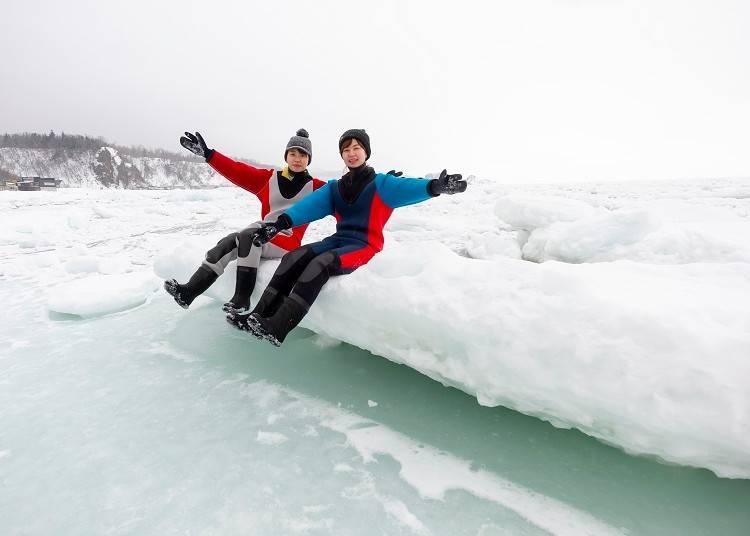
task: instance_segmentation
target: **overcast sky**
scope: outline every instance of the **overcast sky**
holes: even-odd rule
[[[750,2],[743,0],[642,0],[388,1],[158,1],[0,0],[0,132],[49,131],[98,135],[120,144],[180,149],[177,140],[183,130],[201,130],[209,145],[226,153],[280,164],[287,139],[301,126],[312,134],[314,168],[341,169],[336,140],[346,128],[366,128],[372,137],[372,164],[381,171],[396,167],[416,176],[444,168],[506,181],[644,179],[735,176],[750,177]]]

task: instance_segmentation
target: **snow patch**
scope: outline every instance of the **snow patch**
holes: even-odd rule
[[[267,432],[258,430],[256,437],[256,442],[266,445],[277,445],[286,442],[289,438],[283,434],[275,432]]]
[[[414,534],[421,535],[427,535],[431,533],[424,525],[408,508],[402,501],[391,499],[387,499],[382,502],[387,514],[397,520],[397,522],[411,530]]]
[[[126,272],[130,267],[130,263],[126,258],[120,257],[100,257],[88,255],[84,255],[71,258],[65,263],[64,267],[65,271],[71,274],[86,273],[118,274]]]
[[[355,448],[366,463],[374,463],[376,453],[390,456],[400,464],[400,476],[424,497],[442,501],[448,490],[463,490],[481,498],[494,502],[512,510],[529,522],[541,529],[557,535],[597,535],[621,534],[617,530],[589,515],[556,500],[532,491],[483,470],[473,470],[469,461],[463,460],[429,446],[418,444],[401,434],[381,425],[352,415],[343,415],[326,420],[323,424],[333,430],[346,435],[349,444]],[[416,529],[422,526],[417,518],[391,501],[386,501],[385,508],[390,514],[395,515],[410,528]]]

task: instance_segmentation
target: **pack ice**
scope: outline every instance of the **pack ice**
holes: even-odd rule
[[[481,405],[503,405],[563,427],[571,427],[636,454],[652,456],[673,463],[707,468],[724,477],[750,478],[750,276],[750,181],[737,180],[583,185],[507,185],[476,179],[464,195],[440,198],[396,211],[387,226],[385,251],[351,275],[331,279],[301,326],[411,367],[436,380],[476,396]],[[162,278],[186,279],[217,239],[257,219],[259,204],[235,189],[223,188],[211,191],[57,192],[55,199],[69,207],[65,212],[47,211],[41,220],[20,212],[0,232],[0,242],[21,244],[21,257],[6,270],[43,271],[49,283],[48,310],[87,317],[111,313],[126,314],[129,308],[148,305]],[[233,267],[206,294],[222,302],[233,294]],[[333,232],[332,218],[310,226],[305,241],[315,241]],[[255,300],[278,263],[269,260],[262,265]],[[185,314],[205,303],[216,308],[216,330],[226,327],[217,304],[199,298]],[[29,199],[44,208],[48,195]],[[10,211],[19,196],[6,196]]]

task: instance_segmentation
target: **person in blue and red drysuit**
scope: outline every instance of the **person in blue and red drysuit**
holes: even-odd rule
[[[259,169],[242,162],[236,161],[215,150],[209,148],[199,132],[194,134],[187,132],[180,139],[181,145],[195,154],[204,158],[211,167],[234,184],[256,195],[261,203],[261,219],[236,232],[231,233],[223,238],[205,254],[205,258],[188,282],[181,284],[174,279],[163,282],[165,289],[181,307],[188,308],[195,298],[207,290],[224,271],[231,261],[237,260],[235,292],[231,299],[223,306],[223,311],[247,311],[261,258],[278,258],[300,246],[306,229],[306,225],[296,225],[285,230],[266,243],[257,246],[253,244],[254,237],[263,222],[272,222],[287,209],[327,183],[309,175],[307,168],[312,159],[312,145],[306,129],[299,129],[286,145],[284,156],[286,165],[282,170]]]
[[[326,185],[288,209],[274,222],[264,223],[255,236],[256,243],[261,244],[273,239],[278,232],[314,221],[333,214],[337,221],[336,233],[321,241],[305,245],[285,255],[255,308],[249,313],[228,312],[227,322],[279,347],[289,332],[301,321],[330,277],[350,273],[366,263],[384,247],[383,228],[394,210],[399,207],[421,202],[441,194],[452,194],[465,191],[467,184],[460,174],[450,175],[444,169],[438,179],[407,178],[377,173],[366,163],[371,153],[369,135],[362,129],[353,129],[345,131],[339,141],[340,154],[349,170],[341,179],[328,181]]]

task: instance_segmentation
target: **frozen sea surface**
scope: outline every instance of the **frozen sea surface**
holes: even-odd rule
[[[258,204],[238,190],[146,192],[72,190],[0,194],[0,292],[4,320],[0,332],[0,530],[4,534],[621,534],[745,534],[750,526],[750,481],[719,478],[707,470],[660,463],[651,458],[631,456],[574,429],[561,429],[506,407],[554,420],[554,389],[563,408],[602,412],[597,392],[589,393],[591,367],[580,369],[573,385],[556,386],[548,374],[534,387],[521,361],[504,351],[496,357],[513,376],[496,399],[478,401],[470,388],[484,356],[481,345],[460,349],[461,336],[436,354],[429,337],[447,336],[427,329],[408,313],[402,320],[420,342],[403,358],[404,332],[380,333],[392,346],[374,354],[340,341],[341,322],[326,312],[349,303],[355,319],[381,323],[394,311],[378,304],[363,307],[355,297],[373,284],[388,293],[403,289],[404,303],[431,319],[430,302],[407,290],[422,278],[437,297],[443,292],[426,267],[399,252],[412,246],[431,261],[499,264],[498,280],[516,263],[521,294],[526,283],[524,271],[559,265],[563,271],[580,267],[613,298],[608,273],[595,270],[597,263],[627,279],[670,275],[721,290],[727,281],[747,282],[746,245],[740,233],[749,215],[746,183],[725,180],[685,185],[588,186],[516,188],[478,181],[476,196],[411,208],[395,214],[389,226],[383,262],[330,287],[307,326],[321,333],[299,328],[279,351],[226,326],[219,305],[231,293],[229,277],[222,277],[211,293],[185,312],[160,291],[158,273],[190,270],[217,238],[252,220]],[[724,359],[709,344],[703,351],[720,368],[697,368],[688,353],[689,372],[672,377],[666,401],[659,399],[660,382],[651,380],[659,405],[649,406],[644,387],[636,401],[624,401],[632,415],[653,407],[667,415],[642,415],[649,425],[641,429],[607,406],[610,421],[648,446],[687,430],[700,430],[709,414],[724,405],[730,416],[703,435],[721,434],[700,445],[707,453],[724,452],[726,465],[742,468],[742,452],[727,450],[727,438],[748,428],[746,395],[734,392],[747,370],[742,363]],[[722,254],[709,247],[701,260],[694,251],[666,251],[639,231],[640,240],[629,239],[630,254],[603,239],[574,248],[577,256],[540,258],[537,251],[563,251],[565,247],[526,247],[531,243],[558,243],[553,227],[593,219],[597,228],[604,214],[667,205],[673,233],[687,232],[689,219],[704,218],[708,244],[721,237]],[[716,317],[720,309],[696,288],[702,319],[693,329],[710,336],[726,321],[719,348],[738,356],[746,343],[741,295],[729,299],[731,315]],[[568,301],[587,290],[577,274],[555,270],[545,290],[553,298],[516,308],[517,315],[535,313],[534,305]],[[638,324],[609,346],[617,350],[652,338],[630,340],[638,327],[679,339],[680,310],[657,295],[653,315],[677,310],[677,326]],[[563,339],[556,331],[579,325],[559,316],[545,322],[528,317],[535,325],[537,338]],[[578,340],[560,348],[557,358],[582,367],[597,354],[574,355],[586,342]],[[622,370],[602,376],[623,379],[608,386],[616,403],[632,387]],[[702,397],[684,416],[674,416],[670,404],[694,396]],[[587,428],[564,413],[556,424],[577,427],[597,437],[597,422]],[[687,346],[672,339],[655,348],[668,354]],[[331,221],[311,227],[311,240],[331,231]],[[536,370],[556,366],[542,353],[516,348],[543,358]],[[705,374],[730,382],[715,386],[701,377]],[[545,413],[533,405],[541,398],[549,408]],[[684,449],[689,454],[696,450],[686,435]],[[490,295],[502,288],[488,280]],[[614,236],[622,236],[624,227],[612,226]],[[661,354],[646,356],[658,365]]]

